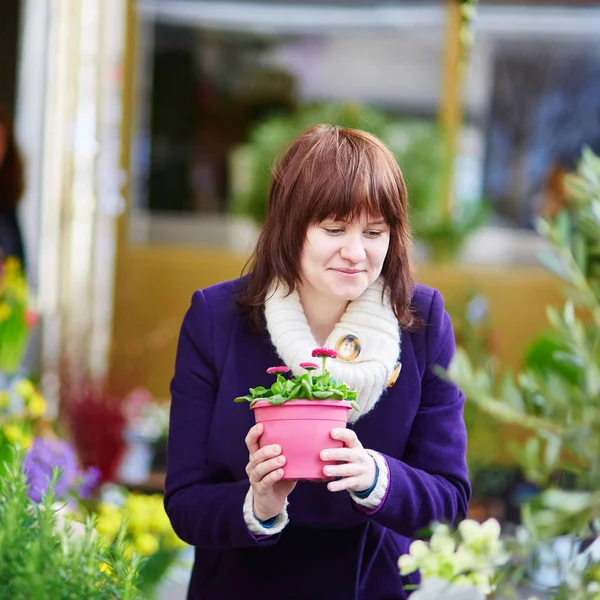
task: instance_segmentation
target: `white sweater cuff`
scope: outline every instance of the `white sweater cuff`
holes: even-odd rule
[[[389,471],[385,458],[377,452],[367,449],[366,452],[374,459],[379,471],[378,479],[374,488],[370,494],[364,498],[359,497],[354,491],[348,490],[353,501],[369,510],[373,510],[379,507],[386,494],[389,482]]]
[[[260,522],[254,514],[253,507],[253,498],[252,487],[250,487],[246,495],[243,507],[244,520],[250,532],[257,536],[269,535],[273,535],[281,532],[288,523],[289,521],[287,510],[288,503],[287,498],[283,510],[277,515],[277,519],[271,527],[263,527]]]

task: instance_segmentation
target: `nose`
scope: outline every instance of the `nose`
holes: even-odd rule
[[[366,259],[366,253],[362,236],[361,234],[347,234],[344,238],[344,242],[340,250],[340,254],[343,259],[353,263],[358,263]]]

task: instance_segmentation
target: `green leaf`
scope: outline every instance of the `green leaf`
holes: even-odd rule
[[[313,394],[312,389],[310,385],[306,380],[307,379],[302,379],[302,384],[301,382],[302,389],[308,399],[312,399],[313,398]]]
[[[252,400],[252,397],[247,395],[245,396],[243,396],[235,398],[234,401],[236,403],[248,402]]]
[[[558,351],[553,354],[556,361],[567,364],[573,365],[579,368],[584,368],[585,364],[580,357],[566,352]]]
[[[356,401],[352,401],[351,403],[352,407],[355,411],[360,412],[360,407]]]
[[[583,274],[587,273],[588,261],[588,253],[587,246],[585,238],[581,235],[576,233],[573,237],[573,254],[576,262]]]
[[[287,398],[279,394],[275,395],[274,395],[267,399],[270,404],[275,405],[280,405],[286,402]]]
[[[288,399],[299,399],[302,391],[302,387],[300,384],[296,384],[291,390],[288,395]]]
[[[331,391],[333,396],[339,399],[344,399],[345,397],[345,395],[344,390],[336,389],[332,389]]]
[[[556,230],[558,234],[561,245],[565,246],[569,246],[570,242],[571,226],[569,214],[566,210],[561,210],[558,214],[555,220]]]
[[[312,391],[314,398],[321,399],[325,399],[330,398],[334,395],[333,391]]]
[[[259,387],[249,389],[250,393],[250,394],[253,398],[262,397],[264,396],[265,392],[267,392],[267,389],[261,386],[257,386]]]
[[[549,251],[543,251],[539,253],[538,258],[544,267],[553,273],[564,279],[570,280],[571,278],[570,272],[563,262],[553,253]]]

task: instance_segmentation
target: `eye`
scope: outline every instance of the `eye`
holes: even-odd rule
[[[343,229],[337,228],[324,228],[326,232],[330,235],[338,235],[341,233],[343,233]]]
[[[381,236],[382,232],[383,231],[373,230],[371,231],[367,231],[366,234],[369,238],[377,238]]]

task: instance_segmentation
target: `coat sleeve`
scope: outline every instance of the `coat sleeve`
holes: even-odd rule
[[[463,416],[464,394],[457,386],[437,376],[431,367],[438,365],[444,369],[448,367],[455,353],[455,341],[450,317],[444,309],[442,296],[438,291],[434,291],[426,327],[426,366],[422,377],[420,404],[412,426],[405,452],[401,460],[385,455],[389,470],[389,482],[386,495],[378,507],[371,511],[364,511],[379,523],[407,537],[414,537],[417,532],[434,521],[455,522],[466,517],[471,490],[466,459],[467,435]]]
[[[213,321],[206,298],[202,291],[196,291],[193,296],[191,305],[183,320],[178,343],[174,376],[171,383],[171,406],[167,453],[167,469],[165,489],[165,508],[175,532],[183,540],[193,546],[208,548],[228,548],[274,544],[279,540],[280,534],[262,537],[255,536],[249,531],[244,519],[243,511],[244,501],[249,488],[249,481],[217,483],[212,481],[207,463],[207,445],[210,434],[212,417],[219,384],[214,362]]]

